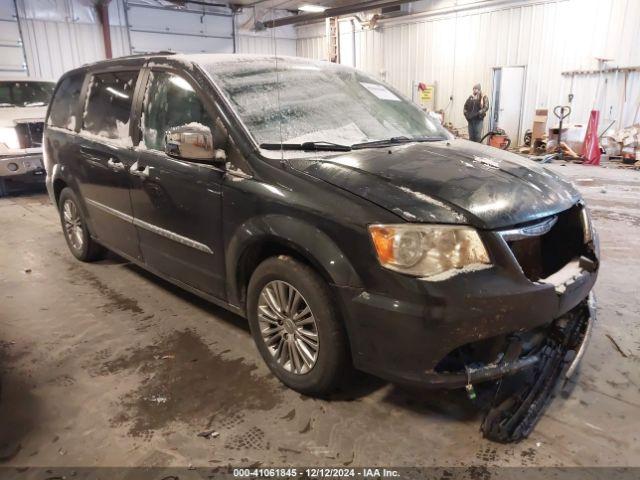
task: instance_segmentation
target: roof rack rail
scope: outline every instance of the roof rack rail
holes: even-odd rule
[[[156,51],[154,52],[138,53],[134,54],[126,55],[109,59],[105,59],[91,62],[85,62],[80,66],[83,67],[96,64],[100,64],[104,62],[110,62],[125,59],[140,58],[156,56],[161,55],[174,55],[178,52],[168,51]]]
[[[177,52],[165,50],[160,50],[162,51],[158,51],[139,53],[116,57],[113,59],[133,58],[150,56],[161,55],[175,55]]]

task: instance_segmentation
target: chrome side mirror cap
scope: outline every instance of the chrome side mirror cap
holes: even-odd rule
[[[189,124],[169,129],[165,134],[165,153],[170,156],[182,159],[198,161],[218,162],[220,154],[214,147],[213,136],[210,128],[194,122]]]

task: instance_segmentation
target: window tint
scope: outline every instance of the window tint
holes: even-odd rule
[[[129,135],[129,119],[136,79],[138,75],[137,71],[128,71],[100,74],[94,75],[91,82],[90,89],[84,116],[84,125],[83,129],[91,133],[112,139],[127,139]]]
[[[208,127],[214,132],[212,119],[206,110],[202,102],[188,82],[182,77],[166,72],[152,72],[149,86],[145,96],[145,102],[142,123],[142,135],[144,144],[147,148],[164,151],[164,140],[165,132],[173,127],[183,126],[192,123],[197,123]]]
[[[76,126],[76,120],[77,104],[81,91],[84,78],[84,74],[77,74],[68,77],[63,80],[58,88],[54,100],[53,98],[48,124],[54,126],[71,130],[75,130]]]

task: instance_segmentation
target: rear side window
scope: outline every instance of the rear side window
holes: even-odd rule
[[[142,122],[142,135],[145,148],[164,151],[165,135],[166,131],[174,127],[184,126],[193,123],[203,125],[214,131],[212,119],[206,110],[203,103],[189,83],[182,77],[171,73],[163,72],[152,72],[150,83],[146,93]]]
[[[77,124],[76,119],[77,106],[84,79],[84,74],[77,74],[66,77],[61,83],[52,102],[48,124],[53,126],[70,130],[75,130]]]
[[[124,72],[113,72],[93,75],[88,95],[84,116],[84,131],[110,139],[129,139],[129,121],[135,83],[138,75],[138,71],[128,71]]]

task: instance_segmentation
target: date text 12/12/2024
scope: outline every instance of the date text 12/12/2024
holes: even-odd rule
[[[401,476],[397,470],[384,468],[241,468],[232,470],[234,478],[294,478],[298,477],[311,478],[359,478],[377,478],[386,477],[391,478]]]

